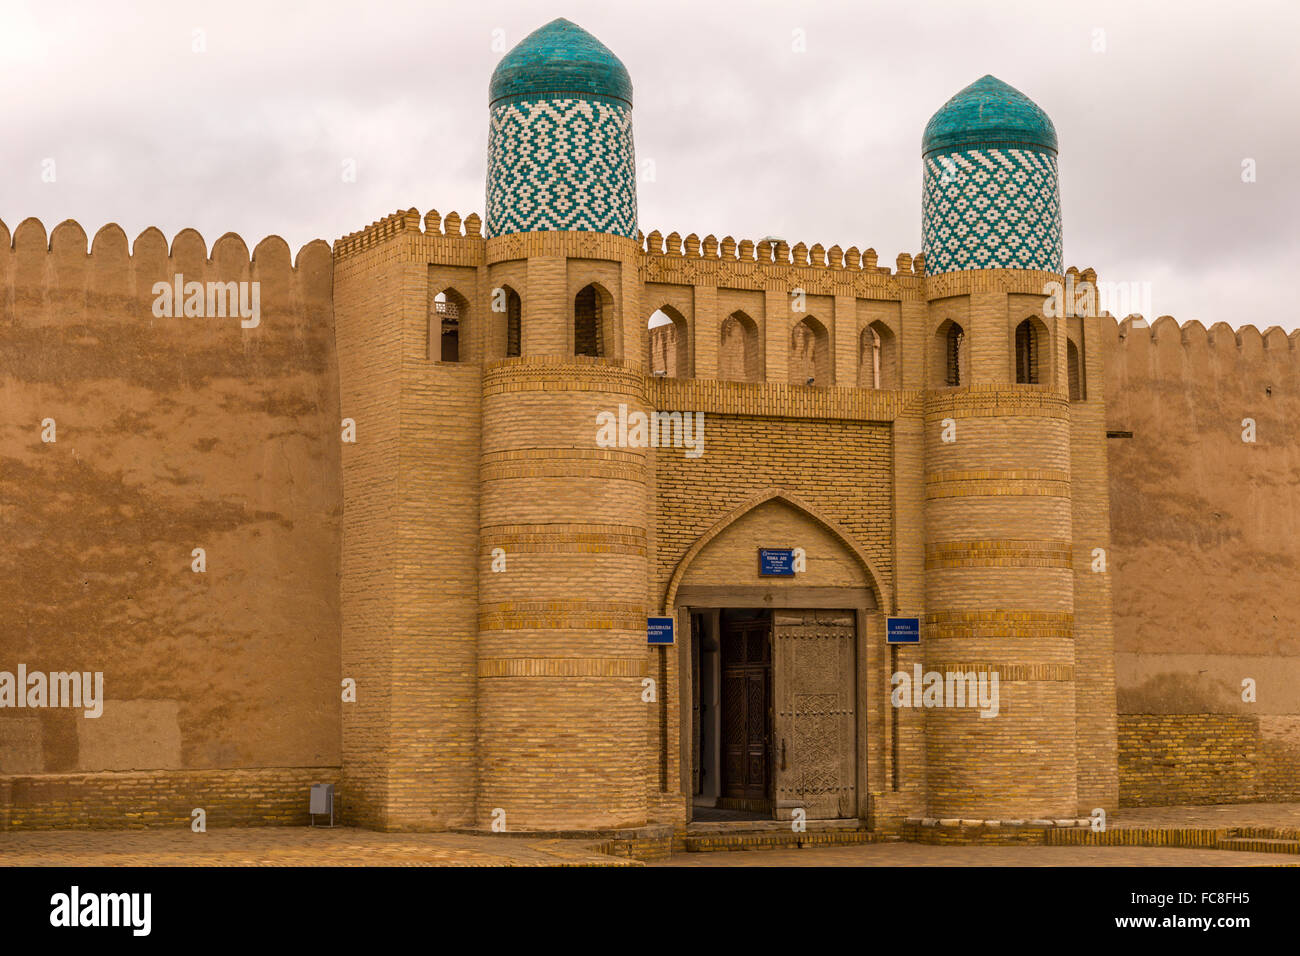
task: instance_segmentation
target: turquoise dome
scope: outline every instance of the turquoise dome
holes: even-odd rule
[[[632,85],[629,73],[619,59],[595,37],[567,19],[559,18],[543,26],[527,36],[501,59],[491,78],[489,90],[490,106],[506,99],[541,95],[572,94],[610,98],[632,105]]]
[[[527,36],[500,60],[490,82],[486,224],[488,237],[540,231],[595,231],[631,238],[637,235],[636,171],[633,138],[632,84],[627,70],[613,53],[586,31],[566,19],[556,19]]]
[[[925,129],[922,146],[923,156],[979,146],[1028,149],[1056,154],[1058,150],[1057,135],[1052,121],[1043,110],[1022,93],[991,75],[985,75],[955,95],[931,117]]]

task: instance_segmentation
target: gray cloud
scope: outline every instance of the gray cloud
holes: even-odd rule
[[[115,220],[132,236],[153,224],[169,235],[193,225],[210,241],[235,230],[253,246],[264,234],[281,234],[295,249],[315,237],[335,239],[399,207],[482,213],[487,81],[501,53],[492,50],[494,29],[511,45],[560,14],[584,25],[619,55],[634,77],[637,155],[655,160],[657,179],[640,185],[641,228],[876,248],[883,262],[919,249],[920,137],[926,120],[951,94],[988,72],[1023,90],[1052,116],[1060,135],[1067,264],[1095,267],[1103,279],[1152,282],[1154,313],[1213,323],[1300,326],[1300,318],[1279,308],[1300,249],[1300,134],[1295,123],[1300,7],[1292,3],[931,3],[662,2],[651,4],[499,2],[189,2],[137,0],[125,16],[114,3],[18,3],[0,34],[0,77],[8,96],[6,147],[0,155],[0,215],[11,229],[31,215],[52,226],[73,217],[90,233]],[[1258,182],[1241,183],[1241,162],[1257,162]],[[55,159],[58,181],[42,183],[41,162]],[[341,181],[346,159],[357,161],[358,182]],[[795,29],[806,35],[807,53],[791,49]],[[202,30],[207,52],[193,53],[194,30]],[[1104,30],[1106,52],[1093,52],[1096,29]]]

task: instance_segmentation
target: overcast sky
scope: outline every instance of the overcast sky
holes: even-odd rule
[[[548,20],[564,15],[592,32],[622,59],[634,80],[637,159],[654,159],[655,180],[640,183],[640,229],[874,247],[883,264],[920,249],[921,134],[928,117],[961,88],[989,72],[1025,92],[1053,118],[1060,139],[1066,264],[1096,268],[1101,279],[1151,283],[1151,316],[1300,327],[1292,290],[1300,253],[1300,2],[1283,2],[925,2],[665,0],[472,0],[404,0],[36,2],[5,0],[0,18],[0,77],[7,107],[0,161],[0,217],[12,230],[27,216],[52,226],[73,217],[92,235],[103,223],[118,222],[132,238],[152,224],[169,236],[193,226],[211,243],[227,230],[242,234],[251,249],[266,234],[282,235],[295,250],[313,238],[333,240],[401,207],[483,214],[488,79],[502,52]],[[1241,181],[1246,159],[1254,160],[1257,182]],[[343,182],[344,161],[356,161],[356,182]]]

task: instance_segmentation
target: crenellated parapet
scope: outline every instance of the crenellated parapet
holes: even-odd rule
[[[1253,324],[1244,324],[1235,329],[1227,323],[1219,322],[1207,328],[1195,319],[1181,324],[1171,316],[1165,315],[1148,324],[1143,316],[1134,314],[1119,320],[1107,313],[1098,318],[1104,339],[1123,355],[1134,356],[1151,352],[1173,355],[1176,351],[1194,362],[1213,356],[1218,360],[1239,358],[1248,361],[1263,359],[1286,363],[1294,368],[1300,349],[1300,329],[1288,333],[1278,325],[1270,326],[1261,331]]]
[[[875,250],[768,239],[756,240],[654,230],[631,239],[606,233],[539,231],[485,238],[480,216],[430,210],[423,214],[414,207],[397,211],[335,242],[332,255],[336,265],[394,242],[405,243],[396,254],[405,261],[459,269],[495,268],[532,260],[619,261],[635,269],[635,282],[660,289],[637,308],[648,314],[660,305],[664,286],[789,294],[800,289],[808,295],[858,301],[864,310],[892,303],[951,300],[982,294],[1048,297],[1058,288],[1071,306],[1097,301],[1099,282],[1095,269],[1070,265],[1064,272],[1003,268],[957,270],[929,275],[923,255],[898,254],[892,268],[881,263]],[[1222,322],[1208,329],[1194,321],[1181,325],[1164,316],[1149,326],[1137,315],[1120,322],[1106,313],[1095,327],[1085,311],[1074,314],[1086,330],[1069,332],[1071,343],[1078,344],[1091,326],[1103,340],[1130,356],[1140,349],[1177,347],[1197,364],[1201,355],[1267,356],[1293,363],[1300,332],[1288,334],[1276,326],[1260,331],[1250,324],[1235,330]],[[906,352],[931,349],[930,331],[922,341],[907,338],[898,322],[884,313],[850,313],[855,337],[866,322],[877,321],[897,335],[896,347]],[[161,235],[146,230],[136,245],[173,257],[187,255],[198,234],[181,233],[168,253]],[[84,254],[85,241],[75,224],[64,224],[47,245],[51,256],[65,246]],[[248,256],[238,237],[228,236],[214,244],[213,261],[246,261]],[[672,330],[677,345],[687,350],[697,319],[684,304],[678,311],[686,323],[658,333],[661,339]],[[33,246],[46,253],[44,233],[29,226],[14,248]],[[858,354],[841,360],[835,384],[851,384]],[[526,294],[523,273],[503,274],[505,283]],[[536,307],[524,293],[523,322],[527,328]],[[271,253],[276,238],[258,245],[253,261]],[[348,264],[347,270],[371,268],[369,258]],[[765,338],[765,318],[756,312],[759,336]],[[94,248],[112,245],[103,229]],[[823,321],[831,309],[823,304],[816,309]]]
[[[806,293],[896,299],[904,297],[904,290],[912,291],[920,288],[918,280],[924,276],[924,257],[903,253],[896,258],[896,271],[878,263],[877,251],[851,246],[846,250],[835,244],[828,249],[819,243],[810,247],[801,241],[792,247],[785,241],[768,238],[759,241],[709,234],[702,239],[694,232],[683,238],[675,231],[665,237],[657,229],[646,236],[638,235],[638,244],[644,255],[642,281],[676,284],[697,284],[749,289],[780,289],[803,288]]]
[[[481,218],[475,212],[464,218],[454,210],[444,216],[432,208],[422,218],[415,206],[405,210],[398,210],[362,229],[336,240],[332,249],[335,261],[347,259],[400,237],[408,237],[419,241],[422,254],[428,256],[430,261],[442,264],[476,266],[483,263],[484,241]]]
[[[73,261],[78,257],[102,257],[129,260],[139,257],[156,261],[159,257],[192,261],[197,259],[220,266],[258,265],[264,268],[286,267],[291,270],[316,269],[321,265],[321,253],[330,247],[322,240],[314,240],[301,247],[294,257],[287,243],[278,234],[265,237],[255,246],[250,256],[245,239],[234,233],[226,233],[215,241],[209,256],[204,238],[194,229],[183,229],[169,242],[159,228],[150,227],[141,232],[133,242],[129,242],[124,230],[116,223],[106,224],[97,231],[88,248],[86,231],[76,220],[64,220],[47,236],[44,224],[35,217],[22,221],[12,234],[4,222],[0,220],[0,256],[6,252],[23,259],[36,255],[48,254],[63,262]]]
[[[146,228],[131,243],[123,229],[113,222],[100,228],[89,242],[84,228],[72,219],[60,223],[48,235],[41,221],[29,217],[10,234],[8,227],[0,221],[0,308],[0,316],[16,316],[29,323],[66,322],[71,314],[87,309],[102,318],[118,315],[151,315],[159,283],[203,284],[207,303],[209,284],[225,283],[256,282],[261,310],[329,315],[332,266],[328,244],[317,239],[301,247],[295,257],[282,237],[273,235],[260,240],[251,251],[243,238],[231,232],[221,236],[209,247],[200,232],[184,228],[169,241],[157,227]],[[176,306],[175,315],[185,315],[183,305]]]
[[[846,250],[835,244],[828,250],[819,243],[809,247],[801,241],[792,248],[783,240],[765,239],[757,241],[727,236],[720,240],[711,233],[702,240],[693,232],[684,239],[675,231],[665,237],[656,229],[647,236],[638,233],[638,242],[648,254],[699,258],[751,261],[842,269],[890,274],[888,266],[878,266],[876,250],[869,248],[861,253],[855,245]],[[905,253],[898,256],[898,272],[923,274],[924,259],[919,270],[914,265],[915,257]]]

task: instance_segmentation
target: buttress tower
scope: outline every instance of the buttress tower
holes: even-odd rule
[[[491,79],[485,264],[499,346],[483,372],[478,660],[479,769],[478,818],[486,826],[499,808],[509,829],[637,825],[647,821],[649,801],[647,712],[640,685],[646,674],[648,463],[646,449],[597,447],[597,415],[645,409],[644,322],[640,317],[631,77],[623,65],[596,37],[560,18],[528,35],[501,60]]]
[[[1071,482],[1071,422],[1066,370],[1067,329],[1062,319],[1045,314],[1044,298],[1063,270],[1056,131],[1047,115],[1023,94],[990,75],[957,92],[929,121],[923,137],[923,246],[929,316],[925,402],[926,604],[924,651],[927,671],[998,673],[1001,705],[996,717],[981,717],[977,709],[937,708],[926,711],[928,810],[933,816],[993,819],[1074,817],[1078,811]]]

